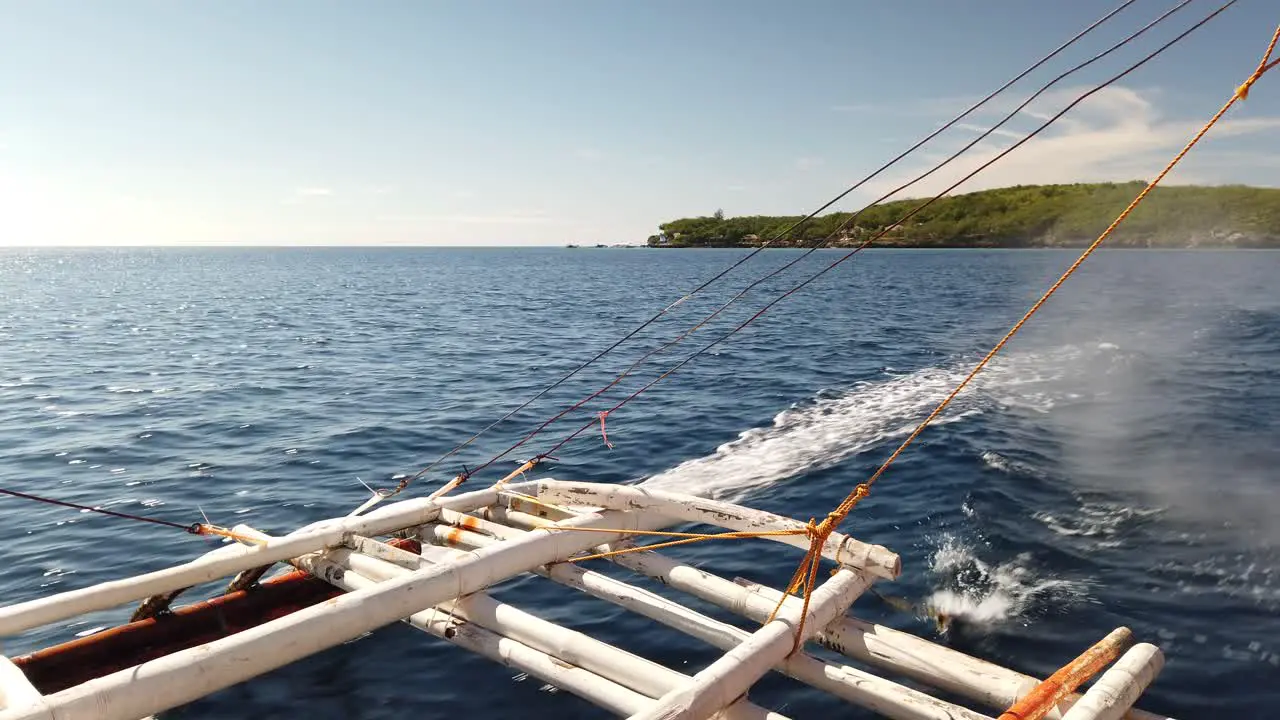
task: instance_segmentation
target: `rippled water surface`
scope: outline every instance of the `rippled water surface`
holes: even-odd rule
[[[0,486],[182,522],[248,523],[274,533],[349,510],[398,473],[414,472],[735,259],[739,251],[571,250],[135,250],[0,250]],[[1280,705],[1280,447],[1280,253],[1114,251],[1098,254],[956,404],[885,477],[846,525],[853,534],[899,551],[906,572],[882,591],[960,618],[942,642],[1030,673],[1047,674],[1118,624],[1163,647],[1168,665],[1142,705],[1180,718],[1267,717]],[[608,418],[609,450],[595,428],[560,450],[545,476],[650,485],[727,498],[801,518],[822,514],[869,474],[1072,258],[1053,251],[875,251],[842,266]],[[398,624],[167,714],[173,717],[395,717],[460,713],[481,717],[605,717],[591,705]],[[161,567],[214,546],[176,531],[4,498],[0,502],[0,598],[7,603]],[[795,256],[769,251],[504,425],[415,486],[419,494],[504,449],[543,419],[589,393],[642,353],[681,331],[752,277]],[[715,656],[709,649],[602,604],[529,580],[498,589],[501,597],[692,674]],[[721,575],[784,584],[798,558],[780,548],[748,542],[689,548],[678,555]],[[722,333],[801,275],[838,257],[824,250],[756,290],[684,344],[657,356],[612,397],[619,397]],[[840,708],[832,699],[774,677],[757,686],[752,699],[799,719]],[[128,618],[125,608],[6,640],[10,656]],[[853,607],[863,616],[934,637],[934,626],[868,594]],[[539,452],[594,417],[595,404],[552,427],[513,460]],[[504,460],[486,472],[495,479],[516,465]]]

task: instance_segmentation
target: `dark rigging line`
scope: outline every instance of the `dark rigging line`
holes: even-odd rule
[[[939,199],[1033,138],[1086,99],[1130,74],[1192,33],[1235,4],[1239,0],[1230,0],[1210,14],[1128,68],[1078,97],[1060,111],[1017,142],[963,177],[958,181],[904,215],[896,224],[904,222],[931,205]],[[861,245],[771,301],[744,322],[684,359],[603,413],[612,413],[716,345],[735,334],[760,317],[772,307],[852,257],[885,234],[888,230],[883,230],[871,237]],[[542,457],[553,453],[579,435],[597,423],[591,420],[550,448]]]
[[[1130,74],[1164,52],[1235,4],[1239,0],[1229,0],[1216,10],[1120,73],[1081,95],[1030,133],[947,188],[907,213],[895,225],[906,221],[1036,136],[1086,99]],[[853,250],[775,298],[738,326],[688,356],[653,380],[610,408],[605,415],[617,410],[716,345],[735,334],[763,315],[772,307],[814,281],[869,246],[885,234],[888,230],[882,230]],[[43,497],[13,490],[0,488],[0,494],[33,501],[178,529],[189,533],[200,534],[200,524],[185,525],[161,519],[130,514]],[[595,424],[592,420],[564,438],[538,458],[545,458]],[[485,466],[499,459],[494,457]]]
[[[1152,28],[1189,4],[1193,0],[1183,0],[1164,13],[1105,50],[1079,63],[1047,82],[996,123],[945,159],[909,181],[892,189],[847,218],[830,234],[796,258],[752,282],[682,334],[662,345],[647,352],[605,386],[545,421],[506,450],[470,472],[472,473],[489,466],[525,444],[551,425],[616,386],[650,358],[676,345],[710,322],[756,287],[799,263],[837,237],[870,208],[929,177],[971,149],[1007,123],[1050,88],[1075,73],[1102,59],[1136,39]]]
[[[133,521],[150,523],[182,530],[188,532],[193,532],[194,526],[181,524],[161,519],[114,511],[30,494],[9,489],[0,488],[0,494],[11,496],[17,498],[96,513]]]
[[[387,497],[397,494],[446,460],[470,445],[495,427],[517,414],[542,397],[635,336],[679,305],[711,285],[754,257],[767,247],[794,232],[803,225],[900,161],[913,152],[962,120],[1005,90],[1053,58],[1136,1],[1128,0],[1106,14],[961,113],[820,207],[776,235],[669,305],[660,310],[621,338],[482,429],[413,475],[402,479],[394,490],[379,490],[379,494]],[[475,472],[464,471],[465,476]]]

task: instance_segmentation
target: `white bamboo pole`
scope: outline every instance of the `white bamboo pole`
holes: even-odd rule
[[[1006,709],[1041,682],[1036,678],[965,654],[904,632],[851,617],[844,617],[820,632],[817,639],[821,645],[844,655],[906,676],[918,681],[977,701],[988,707]],[[764,606],[754,601],[748,607],[758,613],[762,607],[771,607],[782,595],[778,590],[748,581],[740,581],[765,600]],[[1130,720],[1170,720],[1169,717],[1133,708],[1124,716]],[[1060,702],[1060,707],[1066,708],[1081,697],[1077,692]],[[1055,709],[1045,716],[1049,720],[1060,720],[1062,711]]]
[[[40,707],[42,699],[40,694],[27,678],[21,670],[6,657],[0,655],[0,711],[7,710],[20,710]]]
[[[605,680],[652,699],[688,682],[688,676],[580,633],[557,625],[496,600],[484,592],[477,592],[458,599],[445,601],[437,605],[437,609],[565,663],[575,665]],[[293,560],[297,566],[339,587],[350,589],[343,584],[352,577],[374,582],[386,581],[410,572],[405,566],[416,566],[421,558],[383,543],[376,557],[344,548],[322,554],[313,554]],[[736,704],[724,717],[740,720],[789,720],[784,716],[744,701]],[[428,547],[423,550],[438,550],[437,559],[449,563],[464,551]],[[264,535],[250,528],[241,528],[237,531],[265,539]],[[381,543],[365,539],[360,545],[367,550]]]
[[[332,599],[222,639],[173,654],[78,685],[44,699],[58,713],[1,713],[0,720],[129,720],[180,705],[356,637],[442,601],[471,593],[538,565],[558,561],[596,544],[618,538],[616,534],[539,530],[521,538],[469,553],[450,564],[424,569],[366,589]],[[576,526],[633,529],[638,519],[632,514],[607,512],[577,517],[565,522],[566,531]]]
[[[589,701],[612,712],[624,715],[633,714],[652,704],[652,698],[559,658],[478,624],[461,621],[447,612],[431,609],[417,612],[404,620],[411,626],[487,658],[522,671]],[[322,563],[315,563],[316,572],[329,582],[347,591],[362,590],[377,585],[377,581],[356,572],[332,572],[342,569],[330,561],[327,572]]]
[[[1063,720],[1120,720],[1141,695],[1162,669],[1164,661],[1163,654],[1156,646],[1142,642],[1132,648],[1098,678],[1097,682],[1063,715]]]
[[[688,681],[688,676],[570,629],[562,627],[495,599],[482,591],[465,597],[440,603],[438,608],[589,671],[654,699]],[[339,549],[330,554],[330,562],[376,581],[389,580],[411,572],[396,565]]]
[[[1040,682],[1036,679],[927,641],[909,634],[851,618],[844,618],[819,634],[818,641],[826,647],[849,657],[901,673],[932,686],[972,698],[989,707],[1006,708]],[[738,584],[763,601],[750,603],[750,608],[756,615],[765,607],[771,607],[783,597],[776,589],[741,579]]]
[[[731,703],[744,693],[762,676],[792,652],[798,628],[799,612],[785,608],[777,619],[764,625],[750,637],[694,676],[688,685],[665,695],[652,707],[632,716],[632,720],[703,720]],[[869,575],[842,566],[833,576],[813,591],[800,645],[811,634],[845,611],[854,600],[872,582]]]
[[[0,608],[0,636],[6,636],[82,614],[107,609],[180,588],[188,587],[230,576],[244,570],[281,561],[327,547],[339,546],[347,534],[378,535],[432,521],[441,507],[465,511],[491,504],[497,498],[494,490],[481,490],[475,492],[440,498],[434,501],[410,500],[392,504],[364,516],[333,519],[317,522],[262,546],[231,545],[184,564],[132,577],[116,580]]]
[[[791,656],[775,669],[793,678],[848,701],[872,710],[892,720],[992,720],[986,716],[846,665],[837,665],[801,652]],[[750,638],[750,633],[697,612],[660,595],[569,563],[559,563],[543,568],[534,568],[535,573],[650,618],[724,650],[730,649]],[[458,531],[431,523],[424,529],[441,542],[453,541],[469,547],[481,547],[501,540],[467,531]],[[443,548],[424,546],[424,555]],[[506,527],[507,534],[521,532]]]
[[[842,617],[818,634],[817,639],[824,646],[844,655],[906,676],[923,683],[980,702],[985,706],[1003,710],[1040,683],[1036,678],[965,654],[900,631],[850,617]],[[659,580],[665,584],[737,613],[759,621],[768,616],[783,594],[778,590],[744,580],[732,582],[681,564],[656,553],[645,552],[613,557],[613,562]],[[491,506],[483,511],[488,517],[525,528],[536,527],[546,521],[524,512]],[[1133,708],[1124,716],[1130,720],[1171,720],[1166,716]],[[1081,695],[1073,694],[1059,704],[1065,709]],[[1046,717],[1050,720],[1060,720],[1062,711],[1055,709]],[[799,598],[786,599],[787,604],[798,604]]]
[[[790,518],[729,503],[654,490],[636,486],[545,480],[534,483],[538,499],[562,505],[592,506],[620,510],[645,510],[688,522],[703,523],[738,531],[796,530],[804,528],[805,524]],[[875,576],[887,579],[895,579],[901,571],[900,557],[886,548],[861,542],[843,534],[833,532],[824,544],[823,556],[838,563],[863,569]],[[808,550],[810,544],[807,535],[800,534],[764,538]]]
[[[783,595],[780,591],[753,584],[747,587],[713,575],[653,552],[644,552],[617,556],[612,559],[615,563],[659,580],[672,587],[759,622],[767,618]],[[917,673],[903,673],[937,687],[945,687],[936,681],[941,677],[945,678],[955,671],[954,664],[962,654],[901,633],[914,641],[909,651],[895,654],[903,656]],[[1011,690],[1019,696],[1039,683],[1033,678],[1023,676],[1027,681]],[[1000,672],[994,675],[999,680],[1008,680],[1014,673],[993,664],[983,663],[987,669],[993,668]],[[946,687],[971,697],[976,693],[970,686],[955,683]],[[870,653],[845,652],[849,657],[870,661],[875,657]],[[832,624],[832,628],[850,628],[850,618],[844,617]],[[789,596],[783,607],[798,607],[801,599]],[[894,664],[879,662],[878,665],[899,671],[904,670]],[[830,637],[833,631],[819,632],[819,638]],[[1015,697],[1006,704],[995,703],[994,707],[1007,708]],[[977,675],[974,679],[981,681],[985,676]],[[971,663],[983,662],[969,657]],[[830,646],[838,651],[840,647]]]
[[[563,508],[546,504],[539,504],[526,498],[511,493],[512,486],[507,486],[500,495],[499,504],[493,505],[486,509],[502,510],[509,509],[526,513],[543,521],[552,521],[565,519],[577,514],[572,508]],[[536,493],[536,488],[530,488],[531,491]]]

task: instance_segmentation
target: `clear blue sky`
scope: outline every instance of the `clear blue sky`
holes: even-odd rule
[[[331,2],[0,0],[0,245],[84,244],[548,244],[641,241],[665,220],[692,214],[794,213],[812,208],[1119,3],[1115,0],[725,0],[515,0]],[[1251,70],[1280,17],[1275,0],[1243,0],[1220,18],[1111,91],[1094,97],[1070,121],[967,189],[1026,182],[1149,178]],[[1280,77],[1279,73],[1261,81],[1250,99],[1172,181],[1280,185]],[[1140,0],[1066,57],[1071,62],[1102,48],[1171,6],[1174,0]],[[1219,3],[1197,0],[1137,44],[1103,65],[1107,74],[1168,38]],[[1009,127],[1021,131],[1104,73],[1101,69],[1072,79]],[[931,148],[935,156],[970,136],[963,129]],[[1009,98],[1022,97],[1040,83],[1023,82]],[[891,178],[928,162],[926,154]]]

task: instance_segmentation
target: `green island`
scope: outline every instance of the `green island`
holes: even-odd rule
[[[869,208],[842,230],[851,213],[833,213],[817,217],[786,238],[771,243],[771,247],[811,247],[825,241],[834,248],[859,245],[877,233],[885,232],[873,245],[885,247],[938,248],[1029,248],[1080,247],[1095,239],[1146,184],[1140,180],[1131,182],[1058,185],[1022,185],[944,197],[904,222],[900,219],[923,200],[900,200]],[[1229,185],[1157,187],[1107,242],[1114,247],[1195,248],[1280,248],[1280,189]],[[760,246],[800,220],[801,216],[754,216],[726,217],[718,210],[711,216],[678,219],[659,225],[659,232],[647,238],[649,247],[695,248]]]

